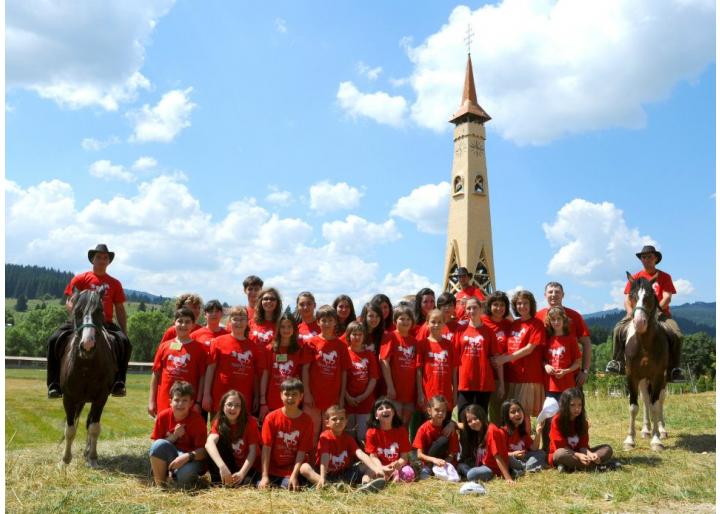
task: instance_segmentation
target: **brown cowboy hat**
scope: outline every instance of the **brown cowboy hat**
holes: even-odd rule
[[[109,250],[106,244],[99,244],[93,249],[88,250],[88,260],[92,263],[94,256],[98,253],[107,253],[109,256],[109,262],[113,261],[115,254]]]
[[[657,251],[654,246],[650,245],[644,245],[640,252],[636,253],[637,258],[640,259],[643,254],[655,254],[657,260],[656,264],[661,262],[660,261],[662,260],[662,256],[661,252]]]
[[[459,277],[465,275],[469,275],[469,272],[467,268],[465,267],[458,267],[454,275],[454,276]]]

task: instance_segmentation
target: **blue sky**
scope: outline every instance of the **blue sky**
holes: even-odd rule
[[[287,302],[307,288],[323,302],[347,292],[359,303],[376,292],[386,292],[394,301],[427,285],[439,290],[442,279],[452,145],[450,116],[459,106],[466,57],[465,34],[469,23],[474,33],[471,47],[479,102],[491,116],[486,147],[498,289],[528,288],[540,297],[545,282],[557,279],[566,286],[566,304],[587,313],[619,305],[625,270],[640,269],[634,254],[643,244],[653,243],[665,254],[660,268],[672,274],[679,292],[673,303],[715,300],[715,5],[711,0],[586,2],[506,0],[502,2],[289,2],[89,1],[81,9],[17,0],[6,4],[6,262],[43,265],[78,272],[88,268],[85,252],[104,241],[118,254],[110,270],[126,287],[169,296],[190,290],[231,303],[243,302],[241,279],[253,272],[280,289]]]

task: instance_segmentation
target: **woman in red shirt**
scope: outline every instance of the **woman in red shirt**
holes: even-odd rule
[[[507,339],[510,334],[512,321],[509,317],[510,313],[510,304],[509,299],[506,293],[502,291],[496,291],[488,296],[483,308],[484,313],[481,317],[482,323],[492,331],[495,335],[500,353],[507,353]],[[490,421],[498,425],[501,423],[501,405],[505,398],[505,391],[498,391],[497,389],[491,394],[488,406],[488,414]],[[504,376],[508,375],[504,372]]]

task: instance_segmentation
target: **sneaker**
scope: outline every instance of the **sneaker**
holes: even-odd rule
[[[370,492],[376,493],[385,488],[387,482],[382,478],[377,478],[373,480],[364,484],[357,489],[357,492],[365,493]]]
[[[557,467],[558,472],[560,473],[564,473],[566,470],[565,466],[563,464],[559,464]]]
[[[125,383],[120,381],[117,381],[113,386],[111,390],[111,395],[114,397],[125,397],[127,393],[126,390]]]
[[[675,368],[671,370],[669,382],[674,383],[682,383],[686,382],[686,380],[682,370],[679,368]]]
[[[612,360],[607,363],[606,370],[604,370],[608,373],[615,374],[623,374],[624,372],[623,368],[622,363],[616,360]]]
[[[48,387],[48,391],[47,395],[49,399],[58,399],[63,397],[63,394],[58,384],[52,384]]]
[[[608,469],[613,470],[618,470],[622,468],[622,464],[618,461],[613,461],[608,464]]]

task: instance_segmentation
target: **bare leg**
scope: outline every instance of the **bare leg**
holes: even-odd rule
[[[308,463],[303,463],[300,468],[300,474],[310,482],[314,485],[318,483],[321,478],[320,474],[315,471]]]
[[[156,486],[163,486],[167,483],[168,475],[168,463],[164,460],[157,457],[152,457],[151,455],[150,460],[154,482]]]

